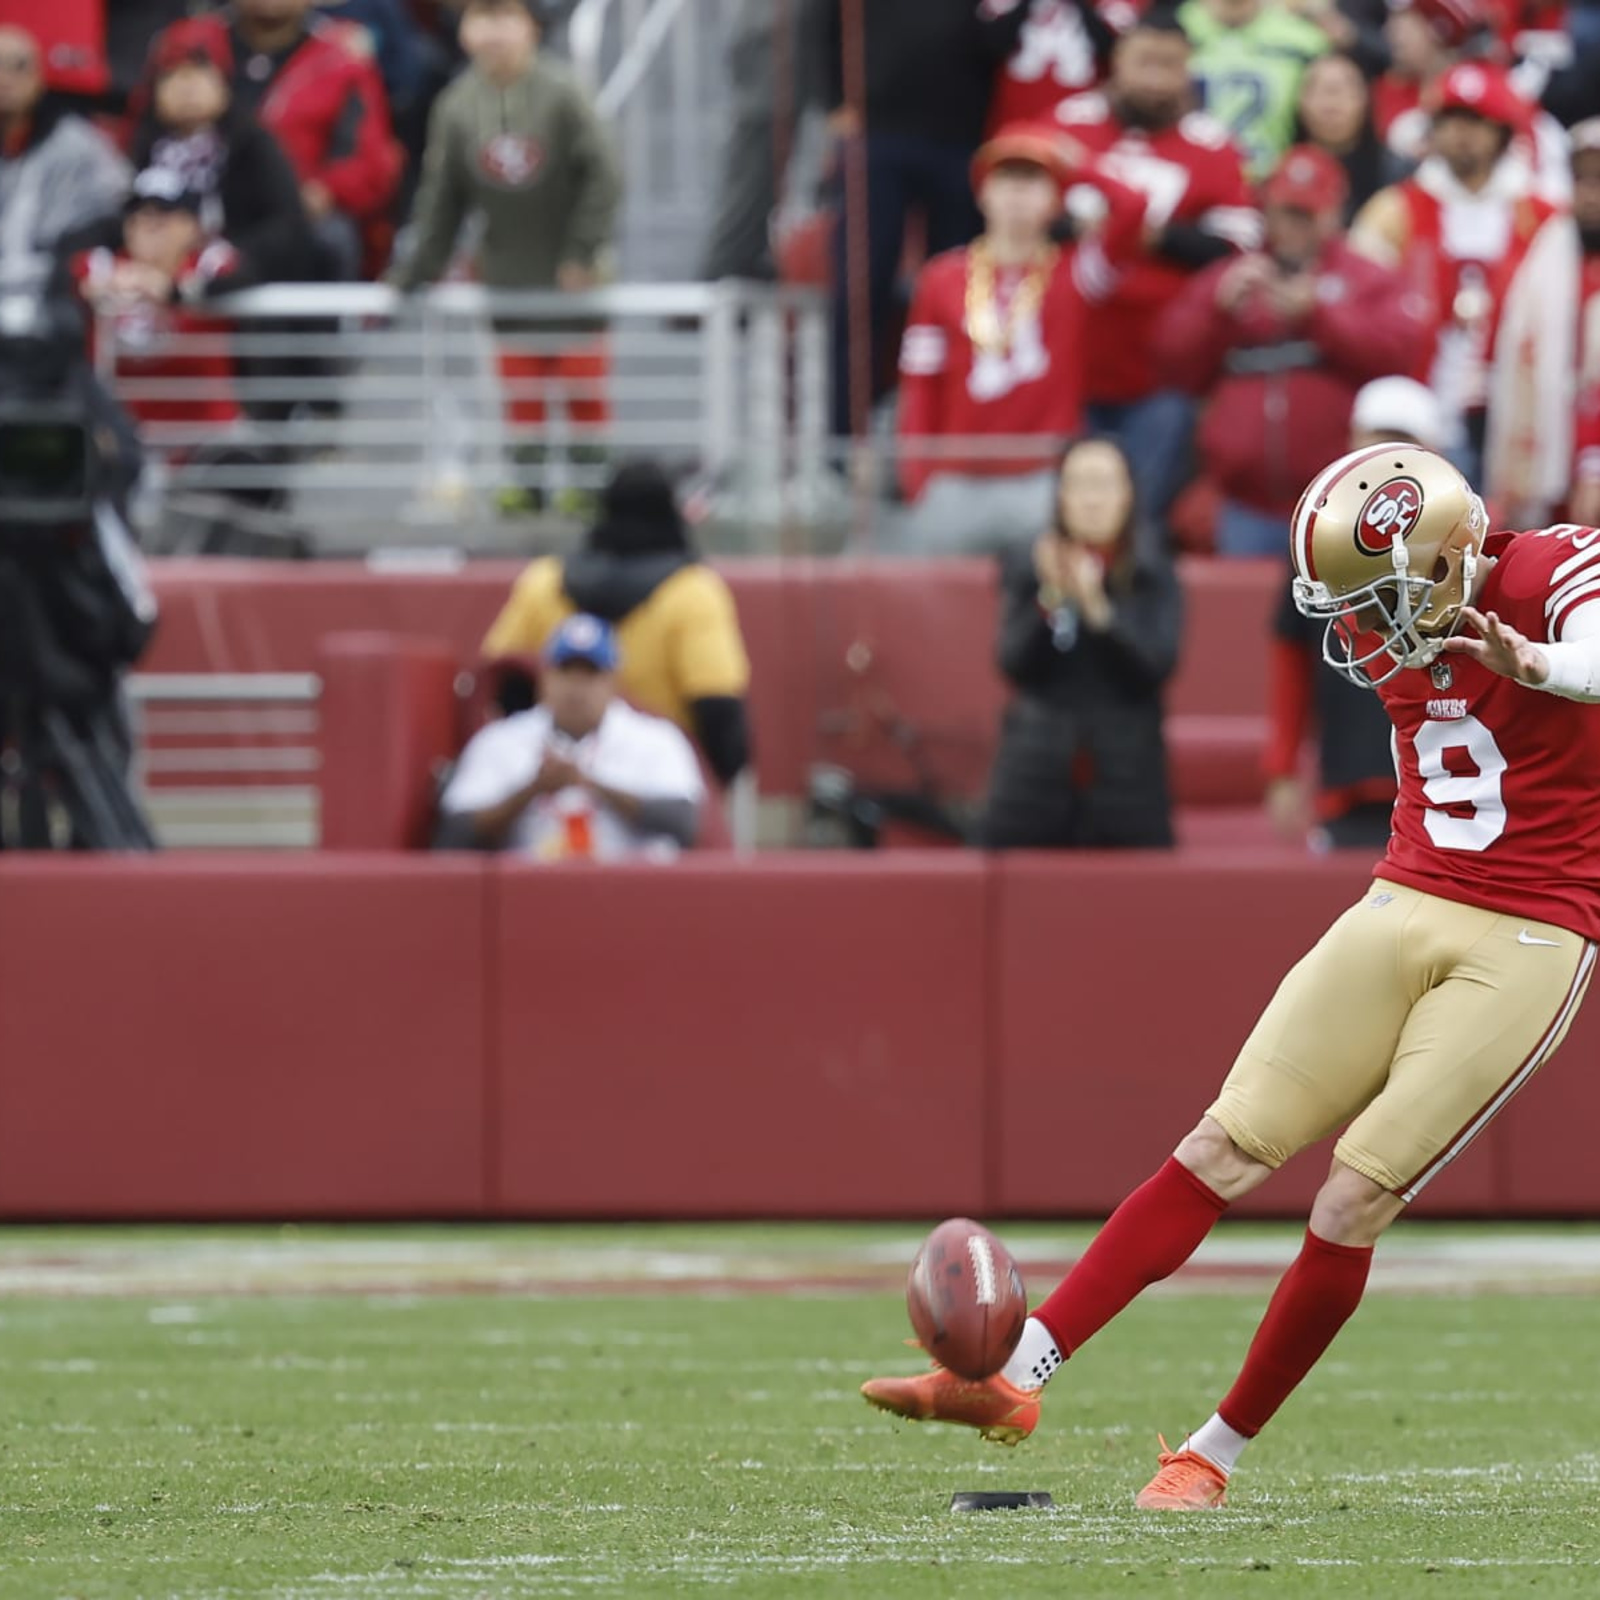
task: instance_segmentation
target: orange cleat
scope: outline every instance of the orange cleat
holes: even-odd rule
[[[1040,1415],[1040,1390],[1021,1390],[998,1374],[979,1381],[966,1380],[938,1365],[930,1372],[907,1378],[875,1378],[862,1385],[861,1393],[871,1405],[912,1421],[936,1421],[976,1428],[984,1439],[1014,1447],[1034,1431]]]
[[[1226,1504],[1227,1476],[1210,1461],[1187,1448],[1174,1452],[1168,1449],[1165,1439],[1158,1436],[1161,1447],[1158,1473],[1136,1498],[1136,1507],[1147,1510],[1202,1510],[1220,1508]]]

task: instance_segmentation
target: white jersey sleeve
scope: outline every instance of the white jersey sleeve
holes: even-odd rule
[[[1544,691],[1569,699],[1589,703],[1600,703],[1600,598],[1575,605],[1563,615],[1557,641],[1542,645],[1549,667],[1549,676],[1538,687]]]

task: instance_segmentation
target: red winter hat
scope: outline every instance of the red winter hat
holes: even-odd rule
[[[1475,35],[1491,27],[1493,20],[1483,0],[1401,0],[1390,5],[1392,10],[1410,10],[1424,20],[1440,44],[1448,49],[1457,49]]]
[[[1436,84],[1430,97],[1431,110],[1435,116],[1451,111],[1465,112],[1498,124],[1514,132],[1522,131],[1529,122],[1530,107],[1513,87],[1507,74],[1499,68],[1481,63],[1459,63],[1446,71]]]
[[[976,152],[971,164],[971,182],[975,191],[996,167],[1007,162],[1025,162],[1044,169],[1064,193],[1077,176],[1072,142],[1051,124],[1039,122],[1013,122],[1003,126]]]
[[[203,16],[180,20],[169,26],[159,37],[154,48],[153,71],[159,77],[186,63],[199,62],[212,65],[226,78],[232,74],[231,50],[226,30],[217,26],[216,18]]]
[[[1264,185],[1261,204],[1292,207],[1315,215],[1342,210],[1348,195],[1348,179],[1341,164],[1325,150],[1311,144],[1300,144],[1287,151]]]

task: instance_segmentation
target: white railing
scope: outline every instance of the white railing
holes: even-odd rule
[[[253,524],[276,517],[326,553],[419,543],[525,549],[529,532],[497,521],[503,490],[527,489],[534,509],[580,509],[617,457],[650,453],[705,479],[720,517],[759,531],[809,514],[826,488],[828,348],[825,305],[812,293],[732,283],[611,287],[585,294],[495,292],[457,283],[405,298],[382,285],[278,285],[219,301],[196,330],[167,333],[158,346],[120,347],[114,318],[103,318],[96,345],[103,372],[130,408],[146,413],[142,431],[160,472],[148,508],[157,520],[195,498],[213,512],[218,495],[266,498],[267,510],[248,503],[240,517]],[[203,419],[201,401],[231,393],[243,415],[231,423]],[[554,357],[604,349],[599,373],[556,369]],[[505,352],[543,359],[543,371],[502,376]],[[220,359],[232,375],[197,377],[195,363]],[[596,424],[581,402],[602,396],[610,417]],[[532,402],[544,405],[544,421],[525,420]]]
[[[596,105],[613,130],[627,179],[621,250],[625,269],[630,277],[655,278],[695,271],[717,199],[721,144],[726,135],[731,92],[726,69],[727,46],[738,0],[580,0],[568,23],[566,38],[574,62],[595,95]]]
[[[135,770],[136,791],[160,843],[167,848],[315,848],[319,838],[320,793],[317,787],[320,680],[310,673],[219,674],[213,673],[133,674],[126,684],[138,742]]]

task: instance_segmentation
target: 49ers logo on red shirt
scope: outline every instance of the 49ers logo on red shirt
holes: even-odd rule
[[[1354,540],[1359,550],[1368,555],[1383,556],[1391,551],[1394,538],[1406,539],[1417,525],[1423,505],[1423,492],[1420,483],[1411,476],[1390,478],[1370,494],[1363,505],[1354,527]]]
[[[528,184],[536,177],[544,164],[545,150],[536,141],[517,134],[501,133],[487,140],[479,151],[479,163],[482,171],[493,181],[506,187],[515,188]]]

